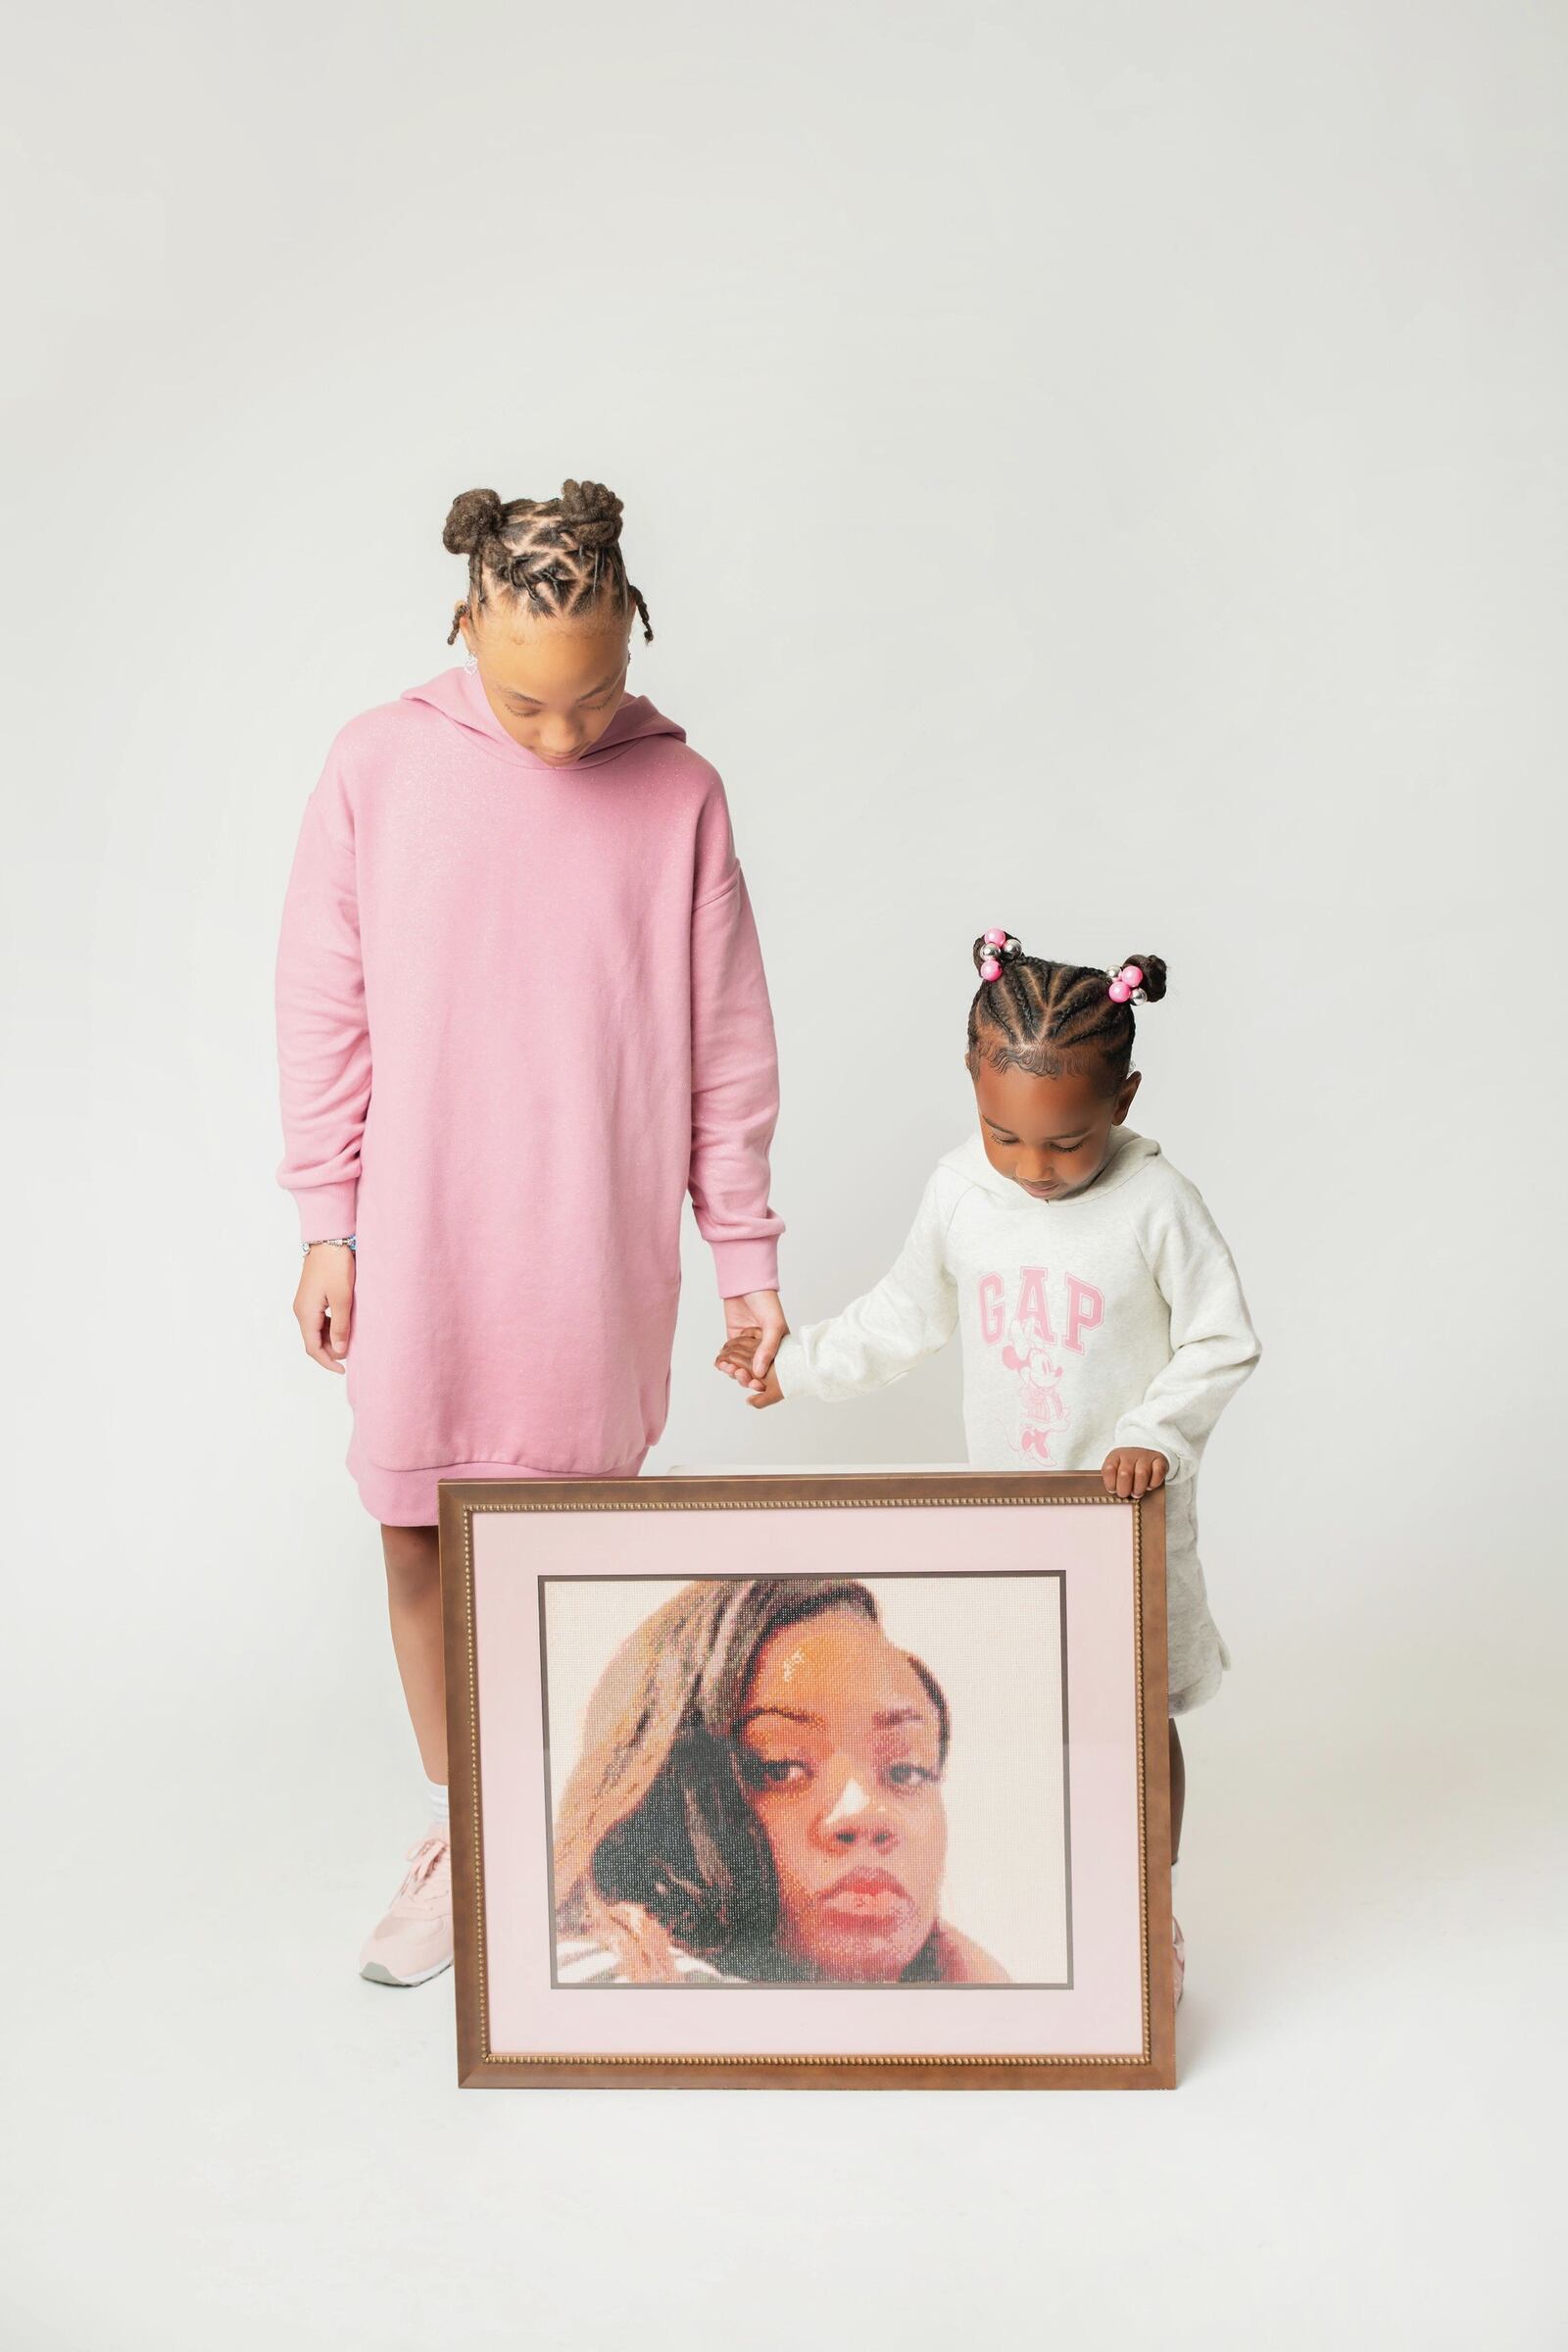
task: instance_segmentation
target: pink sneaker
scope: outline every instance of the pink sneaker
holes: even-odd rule
[[[1183,1995],[1185,1969],[1185,1940],[1179,1924],[1173,1916],[1173,1967],[1175,2001],[1179,2004]]]
[[[370,1983],[403,1987],[418,1984],[443,1972],[453,1962],[453,1925],[449,1837],[442,1831],[432,1830],[407,1855],[410,1867],[395,1898],[362,1950],[360,1974]]]

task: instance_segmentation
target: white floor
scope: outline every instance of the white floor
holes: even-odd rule
[[[1562,2039],[1558,1985],[1561,1849],[1524,1692],[1506,1719],[1466,1717],[1428,1657],[1418,1705],[1390,1708],[1387,1657],[1326,1693],[1327,1662],[1244,1685],[1189,1723],[1190,1833],[1178,1889],[1191,1959],[1175,2095],[503,2094],[455,2089],[450,1977],[410,1994],[359,1983],[354,1954],[414,1829],[395,1718],[350,1743],[302,1659],[306,1700],[284,1747],[240,1706],[145,1722],[130,1701],[40,1769],[12,1834],[25,1976],[9,2000],[0,2343],[10,2352],[227,2352],[471,2345],[698,2352],[852,2345],[909,2352],[989,2341],[1125,2348],[1139,2328],[1160,2346],[1562,2346],[1568,2315],[1557,2260]]]

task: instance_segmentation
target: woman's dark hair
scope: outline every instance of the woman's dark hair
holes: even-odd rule
[[[1014,1068],[1051,1077],[1082,1070],[1097,1058],[1113,1088],[1119,1086],[1129,1070],[1135,1031],[1132,1001],[1116,1002],[1107,992],[1117,973],[1026,956],[1018,942],[1009,935],[1004,948],[991,945],[983,937],[974,941],[973,959],[978,971],[989,957],[1002,966],[997,977],[982,983],[969,1007],[967,1060],[972,1072],[983,1058],[1000,1069]],[[1166,993],[1166,965],[1157,956],[1140,954],[1123,959],[1141,971],[1140,991],[1146,1002],[1158,1002]]]
[[[756,1767],[733,1731],[760,1648],[775,1632],[835,1608],[849,1607],[879,1623],[877,1604],[868,1588],[854,1579],[778,1576],[697,1590],[712,1596],[701,1636],[710,1645],[663,1761],[635,1806],[600,1833],[593,1843],[589,1876],[599,1905],[640,1905],[683,1950],[738,1974],[778,1978],[784,1962],[773,1948],[780,1899],[770,1848],[752,1802]],[[945,1696],[929,1670],[912,1655],[908,1660],[931,1699],[938,1717],[939,1765],[946,1765],[952,1719]],[[911,1982],[936,1974],[935,1931],[903,1974]],[[582,1931],[581,1904],[567,1898],[563,1925]]]
[[[623,501],[601,483],[565,480],[559,497],[541,501],[521,497],[504,503],[492,488],[466,491],[453,501],[442,534],[448,552],[467,556],[469,576],[467,608],[474,618],[495,594],[521,600],[531,611],[552,617],[570,617],[607,601],[641,615],[646,642],[654,635],[643,596],[629,581],[619,544]],[[464,608],[459,605],[447,642],[455,643]]]

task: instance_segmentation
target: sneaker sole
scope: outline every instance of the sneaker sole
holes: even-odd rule
[[[431,1980],[452,1966],[452,1961],[448,1959],[440,1962],[434,1967],[416,1976],[399,1978],[379,1963],[372,1961],[363,1965],[360,1974],[363,1980],[373,1984],[396,1988],[411,1988]]]

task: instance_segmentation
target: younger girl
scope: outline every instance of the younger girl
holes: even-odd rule
[[[462,633],[468,659],[340,730],[305,813],[284,908],[275,981],[285,1154],[277,1175],[298,1202],[305,1264],[294,1307],[309,1356],[346,1378],[355,1422],[348,1461],[382,1537],[394,1646],[428,1786],[432,1821],[396,1899],[362,1953],[362,1974],[382,1984],[423,1982],[452,1959],[437,1512],[441,1478],[635,1476],[666,1418],[685,1193],[714,1255],[728,1331],[754,1327],[759,1377],[782,1333],[767,1158],[778,1103],[773,1029],[758,940],[719,776],[645,697],[626,695],[631,620],[649,615],[619,553],[621,501],[598,483],[565,481],[559,499],[503,501],[488,488],[464,493],[449,510],[443,544],[467,563],[448,643]]]
[[[1167,1586],[1173,1856],[1179,1844],[1185,1776],[1174,1717],[1213,1696],[1230,1658],[1209,1611],[1197,1546],[1196,1478],[1204,1444],[1222,1408],[1260,1354],[1232,1258],[1200,1195],[1151,1141],[1124,1126],[1141,1075],[1131,1067],[1135,1004],[1165,996],[1165,964],[1145,955],[1110,972],[1028,956],[1009,934],[992,929],[973,945],[981,984],[969,1009],[967,1060],[978,1113],[978,1135],[943,1158],[929,1180],[906,1245],[889,1275],[840,1314],[785,1339],[767,1375],[753,1371],[748,1341],[731,1341],[716,1360],[760,1407],[798,1394],[838,1400],[890,1384],[961,1330],[968,1460],[981,1469],[1102,1470],[1106,1490],[1128,1498],[1167,1486]],[[1185,1953],[1176,1930],[1178,1993]]]

